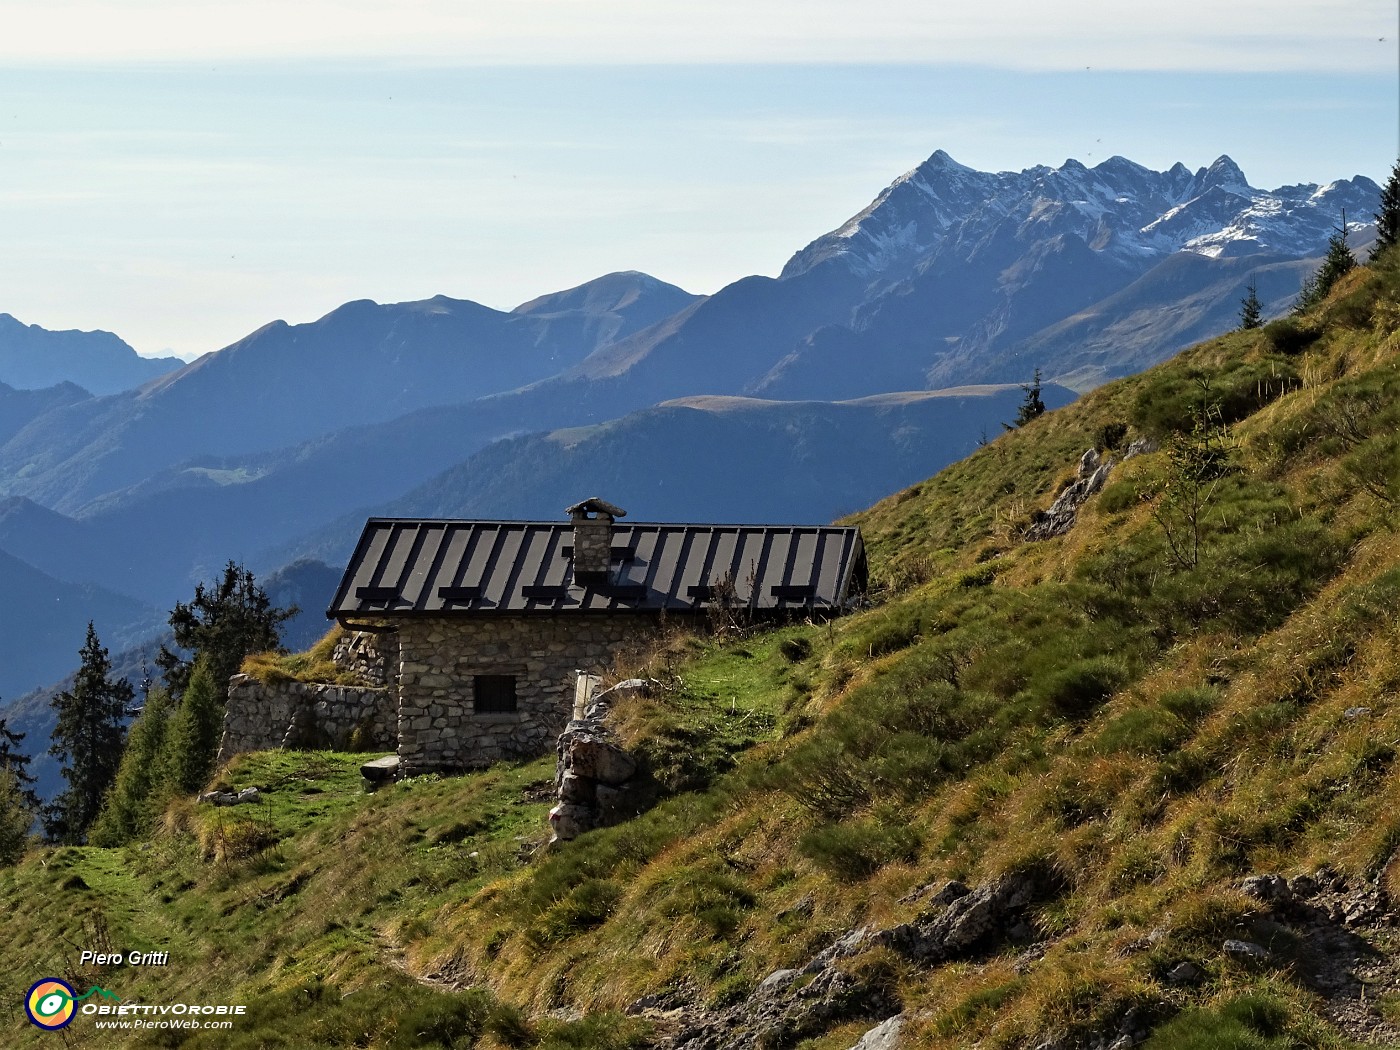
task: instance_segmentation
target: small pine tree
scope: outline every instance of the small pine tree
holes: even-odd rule
[[[1377,239],[1375,252],[1385,251],[1400,243],[1400,159],[1393,168],[1391,175],[1382,190],[1380,201],[1380,209],[1374,216],[1377,227]]]
[[[1263,309],[1257,294],[1257,279],[1251,278],[1248,288],[1248,294],[1241,300],[1240,319],[1239,329],[1244,331],[1256,329],[1262,326],[1263,320]]]
[[[41,804],[34,790],[35,778],[27,771],[31,757],[17,749],[27,734],[10,730],[5,719],[0,718],[0,768],[9,768],[13,773],[25,798],[26,804],[37,813]]]
[[[8,765],[0,765],[0,866],[12,866],[22,858],[28,841],[29,831],[34,819],[34,810],[26,801],[26,790],[17,775],[14,768]]]
[[[273,606],[251,572],[229,560],[219,584],[207,591],[203,583],[198,584],[191,604],[177,603],[169,618],[176,646],[192,655],[187,658],[163,646],[156,658],[170,693],[181,698],[187,688],[196,657],[202,655],[208,658],[214,681],[223,685],[237,672],[244,658],[252,653],[279,649],[280,643],[280,625],[299,611],[295,608],[281,609]]]
[[[195,663],[184,695],[170,722],[165,745],[167,778],[175,789],[187,792],[196,792],[202,788],[212,772],[222,733],[224,705],[212,668],[214,662],[201,655]]]
[[[1341,223],[1329,240],[1327,253],[1318,270],[1304,282],[1294,306],[1294,313],[1304,312],[1321,303],[1340,279],[1356,267],[1356,261],[1347,242],[1349,227],[1343,210]]]
[[[67,787],[44,813],[45,830],[51,839],[79,844],[101,810],[104,797],[115,779],[124,744],[125,724],[135,692],[127,679],[111,680],[111,662],[90,621],[73,690],[58,693],[50,702],[57,715],[50,754],[59,759]]]
[[[1019,406],[1017,416],[1013,424],[1003,424],[1004,429],[1009,430],[1021,427],[1042,415],[1046,410],[1046,406],[1041,397],[1042,381],[1042,370],[1037,366],[1034,370],[1032,383],[1020,386],[1024,394],[1023,403]]]
[[[117,846],[150,833],[160,805],[167,795],[167,737],[174,706],[167,690],[157,688],[148,692],[143,708],[128,732],[127,741],[113,787],[104,800],[103,808],[89,835],[89,843],[99,846]]]

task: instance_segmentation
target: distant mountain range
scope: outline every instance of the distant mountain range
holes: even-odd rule
[[[1014,417],[1024,384],[1039,367],[1053,404],[1233,326],[1251,281],[1271,314],[1285,312],[1341,219],[1370,220],[1380,189],[1369,178],[1256,190],[1227,156],[1202,169],[1155,172],[1124,159],[995,173],[973,171],[940,151],[882,191],[869,207],[795,253],[777,278],[747,276],[703,298],[639,272],[614,273],[503,312],[445,295],[410,303],[351,302],[306,325],[275,321],[194,363],[143,360],[110,333],[51,333],[0,314],[0,551],[33,591],[17,597],[9,637],[39,661],[0,691],[40,686],[56,660],[72,660],[82,631],[58,645],[25,626],[24,610],[64,586],[89,587],[101,634],[128,638],[234,557],[265,574],[297,558],[320,558],[330,580],[367,513],[556,517],[568,503],[594,493],[622,503],[636,519],[824,521],[934,473]],[[1358,249],[1373,235],[1363,222],[1351,228]]]
[[[145,358],[114,334],[108,332],[50,331],[35,325],[26,325],[9,314],[0,312],[0,383],[16,389],[35,390],[66,383],[74,384],[93,394],[104,395],[126,390],[183,367],[185,363],[177,357]]]

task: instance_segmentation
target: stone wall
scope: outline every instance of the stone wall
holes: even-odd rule
[[[394,750],[397,731],[396,706],[393,688],[328,685],[287,681],[265,684],[241,673],[230,680],[222,741],[218,757],[219,763],[245,751],[285,748],[312,748],[376,750]]]
[[[347,631],[338,640],[332,652],[332,661],[342,670],[352,673],[366,685],[383,686],[389,683],[392,669],[396,670],[398,662],[397,635],[392,631],[377,632],[361,631]]]
[[[658,622],[648,615],[626,614],[487,616],[471,619],[403,619],[399,625],[400,666],[399,683],[398,746],[402,775],[409,776],[433,770],[458,770],[483,767],[499,760],[533,757],[550,752],[572,713],[577,669],[600,670],[610,665],[618,652],[643,640]],[[514,675],[517,710],[512,713],[477,713],[474,681],[478,675]]]

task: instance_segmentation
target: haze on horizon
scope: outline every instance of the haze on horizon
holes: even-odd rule
[[[912,0],[850,5],[841,0],[705,0],[682,9],[630,0],[546,0],[466,6],[435,0],[389,8],[362,0],[314,0],[289,8],[259,0],[246,4],[0,0],[0,133],[0,223],[8,234],[1,310],[48,328],[109,328],[145,353],[198,356],[276,318],[305,322],[354,297],[390,301],[446,294],[504,308],[616,269],[638,269],[701,293],[750,273],[776,274],[789,254],[860,209],[887,183],[940,147],[967,165],[993,171],[1122,155],[1150,167],[1201,166],[1228,152],[1257,187],[1366,175],[1382,181],[1400,150],[1400,27],[1392,0],[1139,4],[1125,20],[1121,6],[1094,0],[1055,5],[1003,0],[950,11]]]

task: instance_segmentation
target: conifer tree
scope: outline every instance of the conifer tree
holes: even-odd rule
[[[0,866],[9,866],[18,862],[23,855],[34,818],[34,811],[25,799],[26,791],[12,766],[0,764]]]
[[[33,789],[36,779],[27,771],[31,757],[17,749],[27,734],[10,730],[4,718],[0,718],[0,768],[8,768],[12,771],[27,806],[37,814],[41,802]]]
[[[1320,267],[1309,279],[1305,280],[1294,306],[1294,311],[1300,313],[1312,308],[1322,302],[1339,280],[1356,266],[1356,261],[1347,242],[1348,236],[1348,226],[1344,210],[1340,224],[1329,239],[1328,250]]]
[[[1400,160],[1397,160],[1390,177],[1383,188],[1380,200],[1380,209],[1374,216],[1377,226],[1377,241],[1375,250],[1377,253],[1388,250],[1400,241]]]
[[[170,693],[181,698],[187,688],[196,656],[208,657],[212,679],[222,687],[234,675],[247,654],[280,648],[280,624],[298,613],[296,608],[281,609],[273,606],[264,590],[256,584],[253,573],[229,560],[222,578],[212,589],[206,589],[203,583],[197,584],[194,599],[189,603],[177,603],[169,618],[176,646],[192,655],[185,657],[163,646],[156,658]]]
[[[213,662],[202,654],[195,662],[186,690],[170,722],[165,741],[166,775],[175,789],[187,792],[200,791],[212,771],[222,733],[224,704],[212,670]]]
[[[102,810],[89,835],[89,842],[99,846],[116,846],[149,833],[160,806],[169,793],[168,776],[167,737],[174,706],[167,690],[156,688],[148,692],[140,714],[129,730],[126,744],[112,789],[105,798]]]
[[[114,781],[123,749],[126,721],[135,691],[126,679],[111,680],[111,660],[90,622],[73,688],[56,695],[50,703],[58,716],[49,753],[60,760],[62,774],[69,785],[44,813],[45,829],[51,839],[73,843],[81,842],[100,811],[104,797]]]
[[[1009,430],[1021,427],[1043,414],[1046,410],[1046,406],[1041,397],[1042,381],[1041,369],[1037,366],[1034,370],[1032,382],[1021,386],[1024,396],[1022,404],[1019,406],[1017,416],[1013,424],[1003,424],[1004,429]]]
[[[1240,321],[1239,330],[1249,330],[1256,329],[1262,326],[1262,305],[1257,295],[1257,281],[1252,277],[1248,287],[1248,295],[1241,300]]]

